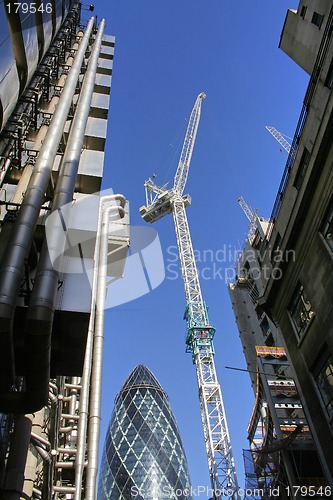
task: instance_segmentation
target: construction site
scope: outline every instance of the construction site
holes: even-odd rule
[[[293,137],[284,135],[277,126],[262,124],[268,149],[280,151],[285,161],[276,194],[273,178],[260,176],[253,167],[237,171],[229,158],[245,148],[232,141],[213,115],[208,125],[209,99],[215,88],[207,76],[207,87],[197,89],[200,79],[177,100],[165,86],[167,99],[153,96],[162,108],[154,108],[134,77],[122,81],[122,51],[136,48],[120,30],[119,80],[110,104],[116,37],[107,33],[112,27],[112,6],[87,4],[74,0],[40,0],[26,3],[0,2],[0,291],[0,500],[42,499],[141,500],[225,500],[333,498],[333,332],[332,328],[333,262],[332,225],[333,210],[332,141],[333,115],[333,0],[297,0],[297,8],[284,9],[277,50],[290,64],[300,67],[305,87]],[[175,131],[174,113],[188,113],[176,142],[169,145],[174,161],[161,168],[157,155],[167,141],[167,116]],[[143,29],[142,48],[147,51],[145,74],[157,88],[149,72],[164,49],[146,40]],[[228,168],[215,161],[207,137],[213,129],[219,140]],[[271,212],[250,208],[247,195],[266,194]],[[236,252],[229,243],[241,226],[247,234]],[[137,5],[127,21],[134,34],[141,21]],[[224,268],[205,273],[221,254]],[[165,15],[164,6],[152,9],[156,16]],[[168,275],[168,258],[173,266],[173,276]],[[228,307],[235,325],[227,323]],[[156,68],[156,80],[166,78]],[[125,167],[127,161],[135,163],[131,171]],[[226,328],[235,332],[235,344]],[[115,120],[124,113],[124,122]]]

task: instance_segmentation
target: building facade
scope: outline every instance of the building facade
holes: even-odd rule
[[[98,415],[90,415],[90,398],[100,389],[98,376],[91,390],[90,382],[95,326],[98,322],[95,313],[97,247],[95,243],[100,236],[100,198],[98,194],[102,179],[115,38],[104,33],[104,19],[97,25],[91,14],[92,6],[85,7],[76,0],[44,0],[24,4],[0,1],[0,261],[0,426],[0,498],[79,498],[95,499],[98,446],[98,423],[94,424],[94,437],[88,436],[86,415],[98,422]],[[119,196],[108,199],[108,203],[115,206],[123,231],[118,231],[116,242],[110,236],[107,243],[124,255],[128,244],[128,212],[125,199]]]
[[[191,498],[190,481],[187,462],[176,421],[172,411],[168,397],[155,377],[148,368],[139,364],[130,374],[121,389],[117,397],[105,440],[99,484],[98,500],[119,500],[136,498],[143,500],[162,499],[169,500],[178,498],[183,500]]]
[[[268,325],[277,332],[277,345],[283,347],[292,369],[292,374],[305,418],[317,453],[327,490],[330,495],[333,487],[333,311],[332,303],[333,289],[333,256],[332,233],[333,201],[333,150],[332,145],[333,123],[332,107],[333,67],[333,45],[332,41],[333,17],[333,2],[324,0],[301,0],[297,10],[288,10],[280,41],[280,47],[311,76],[291,149],[265,236],[262,240],[255,243],[258,250],[258,269],[261,276],[261,284],[255,299],[255,311],[263,314]],[[254,276],[250,273],[245,280],[252,284]],[[313,490],[320,496],[320,482]],[[251,358],[255,366],[255,356],[253,352]],[[235,288],[240,288],[241,284],[239,280]]]
[[[282,499],[297,498],[294,494],[294,486],[298,485],[304,488],[315,486],[325,489],[327,485],[295,381],[293,370],[288,359],[281,333],[262,307],[257,302],[263,291],[263,282],[261,268],[261,250],[262,239],[258,230],[248,238],[248,240],[238,262],[237,280],[229,286],[229,292],[255,398],[254,404],[248,427],[249,449],[243,451],[246,480],[246,490],[256,491],[255,498],[273,498],[277,496]],[[267,224],[261,220],[260,224],[267,229]],[[284,257],[293,258],[292,254]]]

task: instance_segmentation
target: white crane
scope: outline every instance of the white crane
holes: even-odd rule
[[[263,219],[260,220],[257,214],[258,210],[252,211],[245,201],[241,195],[237,200],[244,213],[250,222],[248,235],[249,239],[252,239],[255,234],[257,228],[258,230],[261,238],[264,239],[265,235],[261,222]]]
[[[205,94],[201,92],[197,98],[191,114],[177,170],[174,179],[174,186],[168,190],[166,186],[158,187],[151,178],[145,182],[146,194],[146,206],[140,207],[140,213],[145,221],[152,223],[169,213],[173,214],[176,235],[186,299],[186,306],[185,317],[187,324],[186,351],[191,353],[195,365],[198,384],[201,415],[209,470],[214,499],[220,499],[224,497],[240,499],[234,462],[221,391],[215,368],[213,340],[215,329],[210,323],[205,302],[203,301],[185,208],[191,203],[190,195],[183,195],[200,118],[201,104]]]
[[[275,128],[271,126],[265,126],[266,130],[271,133],[271,134],[289,154],[292,152],[293,157],[295,153],[291,145],[279,131]]]

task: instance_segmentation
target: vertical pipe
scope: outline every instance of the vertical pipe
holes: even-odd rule
[[[45,240],[43,246],[36,273],[34,286],[27,315],[26,328],[26,341],[28,357],[36,362],[31,362],[27,375],[27,390],[31,388],[36,405],[45,405],[47,401],[50,372],[51,338],[55,303],[58,286],[58,270],[54,268],[50,254],[55,252],[61,262],[64,251],[66,240],[66,233],[60,219],[56,219],[60,222],[55,225],[47,241]],[[105,23],[104,19],[100,24],[87,69],[71,128],[65,152],[62,160],[58,179],[53,200],[51,214],[61,210],[63,220],[68,221],[68,213],[73,197],[77,175],[93,93],[102,38]]]
[[[98,453],[100,429],[101,397],[102,371],[103,346],[104,342],[104,314],[106,291],[107,254],[108,246],[108,230],[110,214],[117,211],[121,218],[125,215],[124,209],[126,201],[122,194],[102,197],[100,202],[98,232],[96,240],[94,281],[91,314],[85,359],[80,406],[80,423],[78,439],[78,449],[76,461],[76,488],[80,489],[84,464],[88,415],[89,411],[88,452],[88,463],[86,475],[86,483],[85,500],[96,500],[96,489],[98,462]],[[82,493],[77,491],[74,500],[80,500]],[[114,205],[114,201],[119,201],[122,206]],[[90,385],[90,401],[89,398],[89,383]]]
[[[31,498],[33,490],[34,482],[36,475],[36,470],[39,459],[34,449],[30,446],[27,456],[25,465],[24,478],[24,483],[22,491],[22,498]],[[33,436],[42,442],[42,443],[47,442],[46,439],[47,435],[43,431],[43,427],[45,411],[44,409],[30,416],[32,423],[32,429],[31,436]]]
[[[102,368],[104,337],[104,312],[106,296],[106,270],[108,243],[108,219],[110,215],[110,210],[106,209],[102,214],[101,240],[99,265],[98,272],[98,281],[96,298],[95,323],[92,368],[91,375],[90,398],[89,416],[88,437],[88,463],[86,475],[86,500],[94,500],[96,497],[97,475],[98,469],[98,447],[100,432],[101,408],[101,390]]]
[[[56,109],[35,165],[34,172],[31,178],[9,241],[0,266],[0,333],[3,347],[0,352],[0,365],[1,369],[0,378],[1,383],[0,390],[8,390],[13,382],[14,372],[13,322],[17,297],[21,283],[22,271],[27,253],[32,241],[40,210],[50,178],[53,164],[61,138],[75,91],[85,53],[94,23],[94,18],[90,18],[86,32],[83,38],[68,76]],[[21,408],[5,408],[1,405],[2,410],[11,413],[22,413]],[[11,374],[10,380],[7,374]]]
[[[94,268],[92,290],[90,318],[89,322],[86,345],[83,370],[81,382],[82,386],[80,395],[79,414],[79,419],[77,447],[77,453],[75,459],[75,482],[76,490],[74,494],[73,500],[81,500],[83,472],[84,468],[87,440],[87,427],[89,411],[89,394],[91,374],[93,346],[95,323],[95,315],[96,299],[98,272],[100,249],[100,233],[101,219],[102,203],[103,197],[100,201],[98,219],[98,224],[94,257]]]

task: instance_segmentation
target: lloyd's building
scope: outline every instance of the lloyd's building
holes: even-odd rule
[[[74,0],[39,0],[20,4],[9,1],[0,3],[0,369],[0,499],[96,499],[96,487],[100,412],[101,348],[103,325],[103,304],[98,303],[98,287],[106,284],[106,276],[120,276],[128,244],[128,212],[126,200],[120,195],[98,196],[102,178],[115,38],[104,34],[104,20],[97,25],[91,12],[93,7]],[[117,264],[102,265],[111,244]],[[112,217],[114,227],[118,223],[115,239],[109,225]]]

